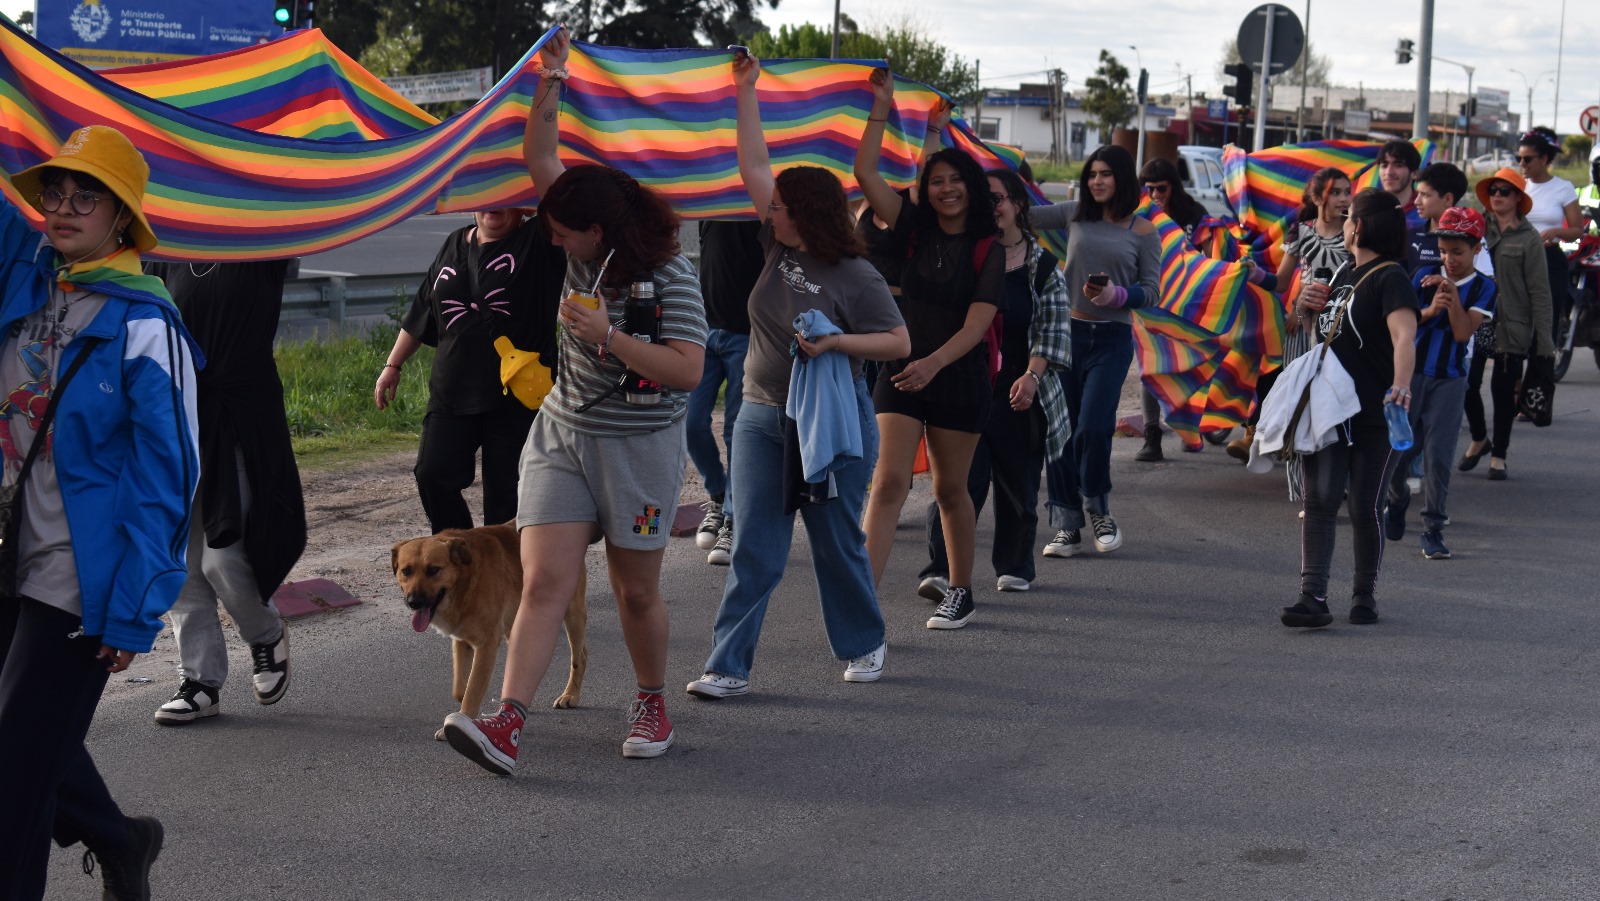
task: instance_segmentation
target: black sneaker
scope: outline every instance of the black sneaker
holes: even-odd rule
[[[967,623],[975,612],[975,606],[970,589],[963,587],[952,587],[947,593],[933,615],[926,623],[927,629],[960,629]]]
[[[696,546],[703,550],[709,550],[714,547],[725,518],[724,506],[721,497],[712,497],[701,505],[705,513],[696,533]]]
[[[1388,503],[1385,507],[1383,513],[1383,526],[1385,537],[1391,541],[1400,541],[1404,536],[1406,525],[1406,514],[1409,504],[1409,496],[1405,501]]]
[[[124,847],[116,849],[99,848],[86,850],[83,856],[83,869],[86,874],[92,875],[98,861],[106,901],[146,901],[150,900],[149,872],[163,845],[164,831],[160,822],[152,817],[128,817],[127,822],[128,842]]]
[[[1351,624],[1362,625],[1377,623],[1379,618],[1377,611],[1374,597],[1369,594],[1357,594],[1352,597],[1353,603],[1348,620]]]
[[[1326,602],[1302,593],[1297,603],[1281,609],[1280,620],[1284,626],[1291,627],[1314,628],[1330,625],[1333,619]]]
[[[1451,558],[1451,552],[1443,542],[1441,532],[1434,530],[1428,530],[1423,533],[1421,537],[1422,553],[1425,558],[1431,560],[1442,560]]]
[[[173,698],[158,708],[153,718],[156,722],[163,725],[184,725],[199,719],[217,715],[220,711],[219,691],[192,679],[184,678]]]
[[[1078,555],[1082,551],[1081,532],[1077,529],[1059,530],[1056,535],[1042,550],[1042,554],[1047,557],[1066,558]]]
[[[289,644],[287,624],[285,623],[279,639],[275,642],[250,646],[253,663],[253,687],[256,698],[261,705],[273,705],[285,694],[289,684]]]
[[[717,535],[715,543],[708,555],[707,562],[712,565],[727,566],[731,565],[731,551],[733,539],[733,526],[731,521],[724,521]]]
[[[1116,550],[1123,545],[1123,536],[1113,517],[1109,513],[1105,514],[1089,513],[1089,521],[1094,534],[1094,545],[1096,550],[1101,553],[1108,553]]]

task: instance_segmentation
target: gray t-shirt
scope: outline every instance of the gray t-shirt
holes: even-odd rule
[[[64,348],[97,316],[108,298],[100,293],[75,290],[65,293],[57,285],[44,307],[18,321],[0,349],[0,382],[8,387],[0,402],[0,443],[4,456],[3,484],[13,484],[36,437],[35,429],[43,417],[56,381]],[[24,513],[19,536],[18,593],[80,617],[82,601],[72,544],[50,443],[46,444],[35,459],[24,488]],[[53,437],[53,430],[44,438],[48,443]]]
[[[1160,300],[1159,289],[1161,250],[1159,236],[1152,230],[1142,235],[1136,231],[1140,218],[1135,216],[1127,226],[1101,220],[1078,222],[1073,220],[1080,204],[1077,200],[1031,208],[1028,214],[1035,230],[1065,230],[1067,237],[1064,276],[1071,300],[1072,316],[1081,319],[1132,323],[1130,308],[1098,307],[1083,294],[1083,287],[1090,274],[1105,273],[1110,283],[1130,290],[1136,286],[1143,289],[1145,306],[1155,306]]]
[[[619,437],[666,428],[684,417],[689,392],[665,388],[658,403],[646,405],[629,403],[620,390],[581,414],[577,408],[600,396],[619,381],[626,368],[614,354],[600,360],[597,346],[574,338],[566,327],[558,327],[559,360],[552,389],[541,408],[541,414],[581,433],[604,437]],[[680,340],[704,347],[707,339],[707,326],[698,277],[693,265],[680,253],[650,273],[661,308],[660,340]],[[598,263],[584,262],[569,256],[563,297],[575,287],[586,292],[592,285]],[[604,290],[606,312],[613,323],[623,328],[627,301],[626,291]]]
[[[744,368],[744,399],[775,406],[786,406],[792,368],[790,348],[795,331],[793,319],[816,308],[848,335],[887,332],[903,324],[903,319],[883,277],[865,258],[843,258],[831,266],[807,252],[788,247],[775,240],[770,222],[762,226],[758,236],[766,255],[764,267],[750,295],[749,314],[751,326],[750,341]],[[849,357],[853,376],[861,377],[863,362],[859,358]]]

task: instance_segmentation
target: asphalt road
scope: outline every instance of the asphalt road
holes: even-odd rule
[[[295,645],[295,687],[276,708],[248,703],[245,658],[237,647],[224,717],[184,729],[159,729],[149,716],[171,685],[107,697],[91,734],[91,749],[127,810],[159,814],[169,835],[154,875],[156,899],[684,898],[1551,899],[1595,898],[1600,793],[1595,536],[1600,374],[1585,356],[1558,390],[1554,428],[1516,427],[1508,482],[1488,483],[1483,468],[1455,479],[1449,562],[1421,559],[1416,524],[1385,560],[1378,626],[1338,623],[1320,631],[1285,630],[1275,613],[1296,595],[1298,523],[1279,476],[1253,476],[1214,448],[1153,466],[1131,462],[1137,440],[1116,442],[1114,507],[1127,541],[1115,554],[1040,561],[1035,591],[997,596],[988,564],[979,561],[978,617],[960,632],[923,629],[930,607],[914,595],[922,507],[909,504],[883,591],[891,638],[885,679],[874,685],[847,685],[825,649],[801,530],[766,626],[750,696],[713,703],[686,698],[680,687],[699,673],[724,576],[685,538],[674,542],[663,578],[673,621],[668,700],[679,743],[658,761],[625,761],[618,752],[631,677],[596,555],[591,554],[591,660],[582,709],[546,710],[560,683],[540,691],[515,778],[494,778],[430,738],[447,709],[448,656],[441,641],[413,636],[399,612],[371,628]],[[71,851],[56,851],[49,898],[90,898],[96,889]],[[1349,577],[1349,531],[1342,526],[1334,585]]]

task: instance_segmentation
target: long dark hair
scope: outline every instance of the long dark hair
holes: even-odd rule
[[[1296,222],[1314,221],[1319,216],[1321,207],[1327,203],[1330,191],[1335,180],[1351,181],[1349,175],[1336,167],[1326,167],[1313,174],[1302,193],[1302,204],[1297,213]]]
[[[1099,147],[1084,160],[1078,186],[1079,206],[1073,221],[1098,221],[1108,218],[1114,222],[1130,215],[1138,208],[1141,192],[1132,156],[1118,145],[1106,144]],[[1105,208],[1096,202],[1089,190],[1091,167],[1094,162],[1103,162],[1108,166],[1115,183],[1115,189],[1109,204]]]
[[[993,168],[985,171],[986,177],[996,179],[1001,183],[1003,191],[1016,210],[1015,217],[1019,228],[1030,241],[1036,241],[1036,236],[1031,225],[1029,210],[1033,202],[1023,178],[1017,172],[1007,168]]]
[[[1405,257],[1407,235],[1405,214],[1399,200],[1381,188],[1369,188],[1354,196],[1350,210],[1350,217],[1360,222],[1359,246],[1388,258]]]
[[[776,177],[775,185],[808,252],[828,265],[837,264],[842,258],[863,256],[866,252],[865,243],[856,230],[850,215],[845,191],[837,176],[829,170],[813,166],[799,166],[784,170]]]
[[[1167,182],[1170,186],[1166,199],[1160,205],[1168,216],[1181,225],[1197,223],[1206,216],[1206,209],[1187,192],[1175,164],[1162,158],[1148,160],[1139,175],[1140,184],[1152,182]]]
[[[940,227],[930,199],[929,183],[933,166],[943,163],[953,168],[967,188],[968,204],[963,232],[970,237],[977,238],[998,233],[994,217],[994,204],[989,195],[986,175],[976,161],[964,151],[956,148],[945,148],[932,155],[923,169],[919,182],[919,201],[915,207],[917,232],[931,233]]]
[[[582,231],[600,225],[604,245],[616,253],[606,273],[606,287],[625,288],[637,273],[652,270],[665,263],[679,252],[678,234],[679,220],[668,204],[654,192],[619,170],[601,165],[578,165],[568,169],[548,187],[541,200],[540,211],[566,228]]]

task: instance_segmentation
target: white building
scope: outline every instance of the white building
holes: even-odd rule
[[[1021,148],[1029,157],[1049,156],[1055,143],[1052,133],[1053,121],[1049,85],[1024,84],[1015,90],[988,89],[981,104],[972,111],[975,128],[983,139]],[[1069,95],[1064,98],[1060,125],[1070,160],[1079,160],[1105,142],[1110,136],[1088,128],[1089,117],[1082,110],[1079,98]],[[1153,131],[1165,130],[1177,110],[1149,103],[1146,113],[1146,128]]]

